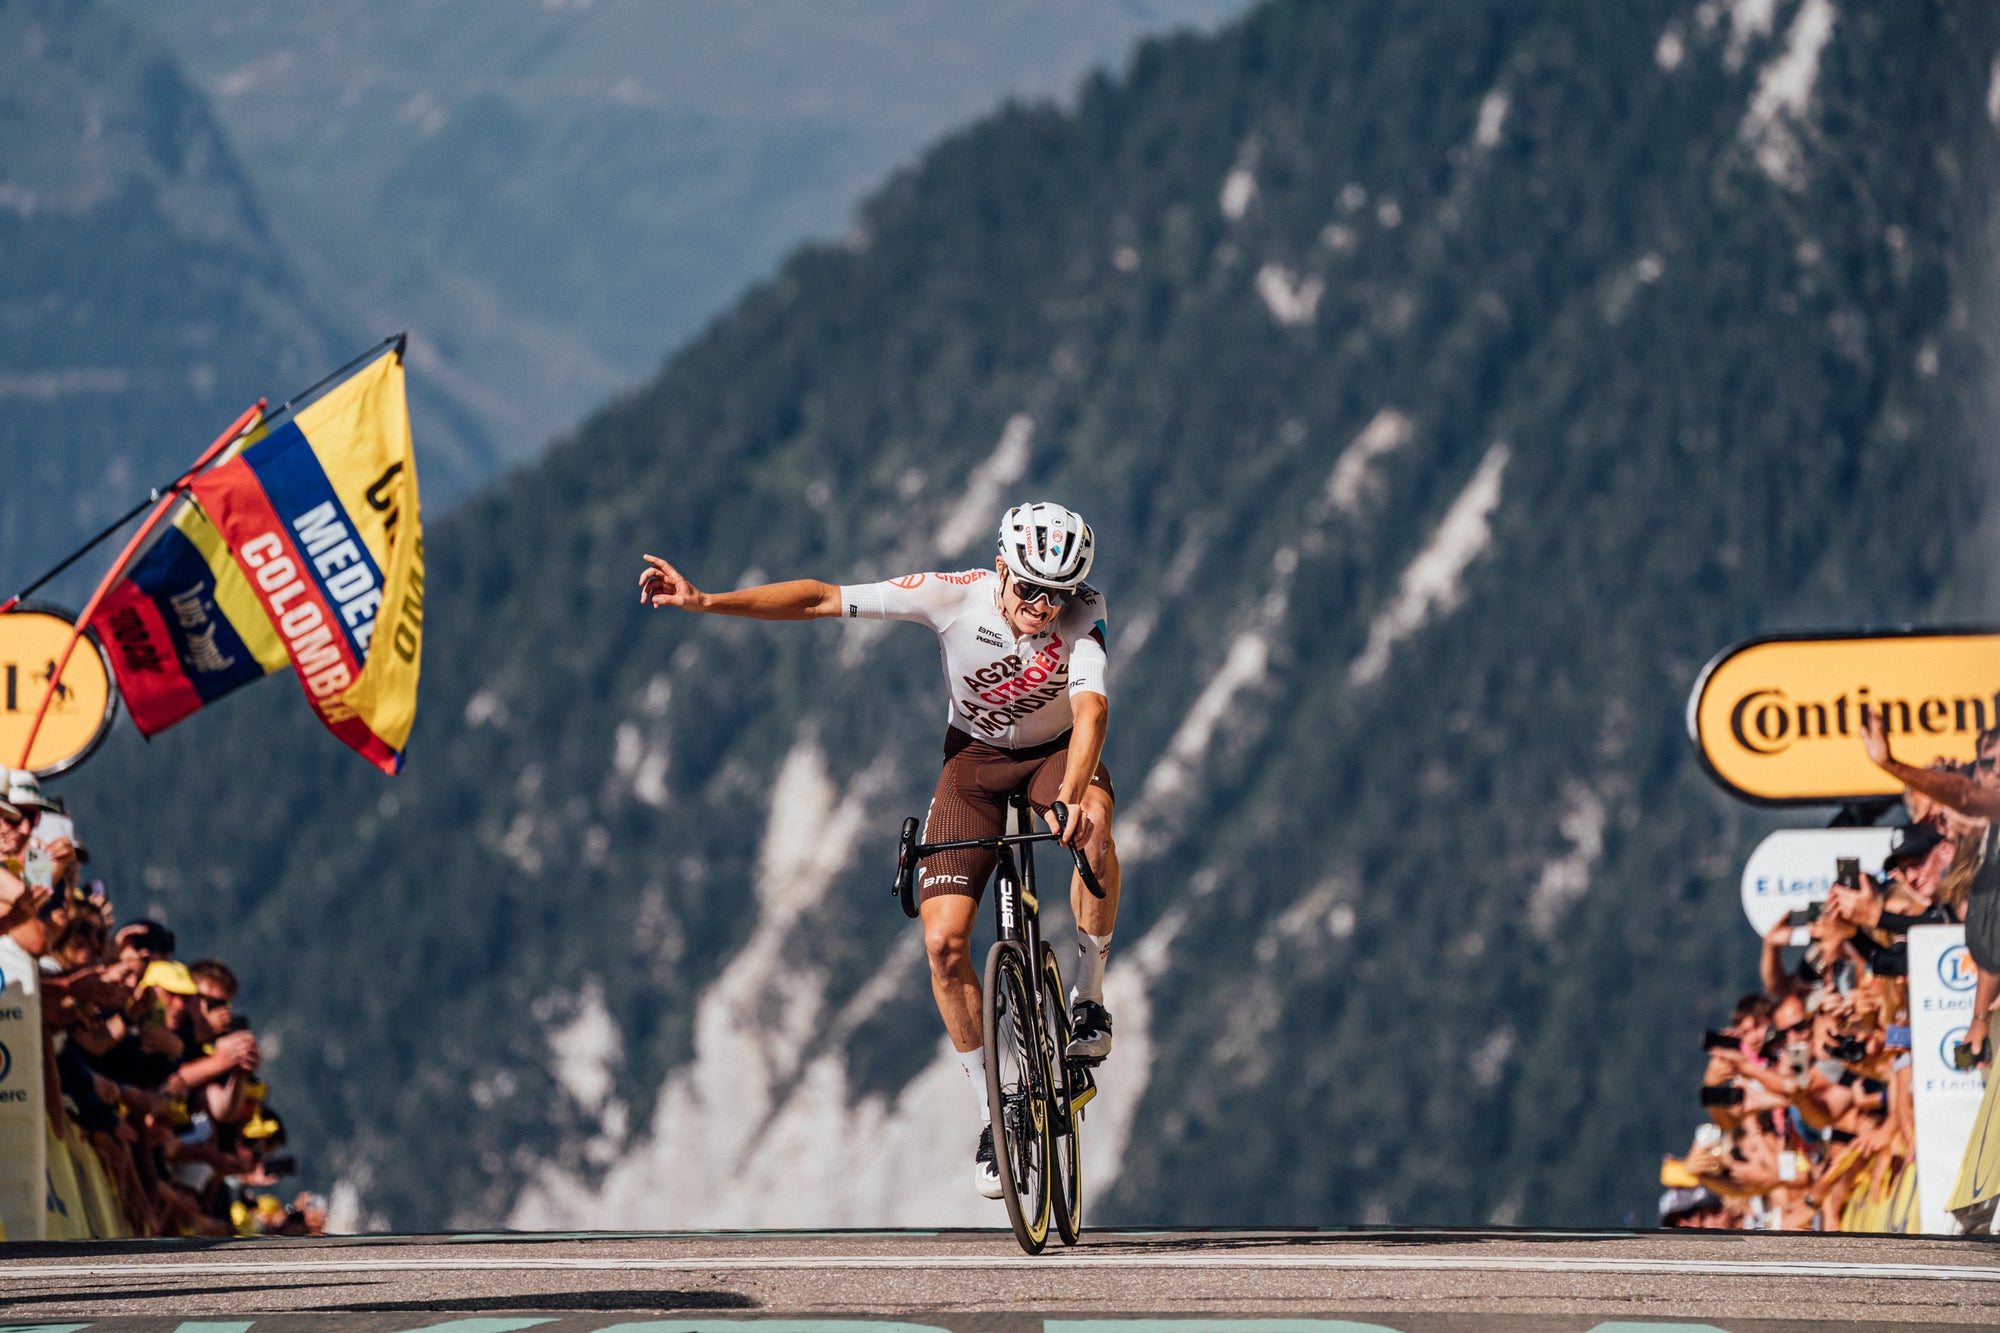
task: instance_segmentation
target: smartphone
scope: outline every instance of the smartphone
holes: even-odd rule
[[[1741,1087],[1731,1084],[1715,1086],[1703,1086],[1700,1091],[1700,1104],[1705,1107],[1731,1107],[1741,1105],[1744,1100],[1744,1091]]]
[[[1727,1033],[1711,1029],[1704,1032],[1702,1049],[1706,1051],[1724,1050],[1735,1051],[1740,1049],[1740,1039]]]
[[[1856,888],[1860,887],[1860,878],[1859,859],[1855,857],[1841,857],[1836,859],[1836,883],[1843,887]]]

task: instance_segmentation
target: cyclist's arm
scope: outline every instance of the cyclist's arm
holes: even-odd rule
[[[724,593],[703,593],[665,559],[648,554],[640,582],[642,602],[654,608],[670,606],[685,610],[771,620],[806,620],[840,615],[840,588],[817,580],[796,580],[755,586]]]
[[[1067,753],[1067,764],[1057,797],[1072,808],[1078,808],[1099,763],[1108,729],[1108,698],[1101,693],[1081,692],[1071,696],[1073,727]]]
[[[712,613],[771,620],[805,620],[838,616],[840,612],[839,587],[816,580],[793,580],[772,584],[760,585],[719,594],[701,594],[701,603],[692,609]]]

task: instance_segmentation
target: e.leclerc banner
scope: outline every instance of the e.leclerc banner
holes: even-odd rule
[[[414,715],[420,660],[423,601],[422,536],[400,347],[387,352],[319,399],[270,429],[268,436],[196,480],[193,496],[222,535],[280,637],[308,698],[328,729],[387,773],[398,772]]]
[[[1824,900],[1830,895],[1840,857],[1854,857],[1863,873],[1880,879],[1896,832],[1892,828],[1858,827],[1846,828],[1778,830],[1767,836],[1749,857],[1741,877],[1741,902],[1752,929],[1761,937],[1790,912]]]
[[[1956,1070],[1953,1060],[1954,1047],[1965,1038],[1973,1009],[1976,974],[1964,942],[1964,926],[1914,926],[1908,933],[1909,997],[1911,1020],[1911,1079],[1921,1230],[1927,1234],[1956,1234],[1960,1229],[1948,1210],[1960,1168],[1981,1107],[1983,1080],[1978,1072]]]
[[[1972,759],[1977,734],[2000,719],[2000,630],[1975,628],[1768,636],[1737,644],[1718,655],[1698,678],[1688,705],[1689,735],[1706,769],[1719,784],[1746,800],[1768,804],[1832,804],[1900,793],[1900,784],[1868,760],[1860,739],[1862,709],[1882,709],[1898,759],[1921,766],[1941,757],[1960,762]]]

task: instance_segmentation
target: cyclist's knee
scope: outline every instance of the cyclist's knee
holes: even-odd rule
[[[957,923],[931,923],[926,925],[925,944],[932,971],[939,975],[953,974],[970,964],[970,931],[958,927]]]

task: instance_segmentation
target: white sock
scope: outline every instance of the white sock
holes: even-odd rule
[[[983,1046],[964,1052],[959,1052],[958,1056],[974,1093],[982,1123],[990,1123],[990,1111],[987,1099],[987,1085]]]
[[[1108,932],[1102,936],[1088,934],[1079,927],[1077,931],[1079,952],[1077,971],[1071,993],[1071,1001],[1086,1000],[1101,1003],[1104,972],[1112,935]]]

